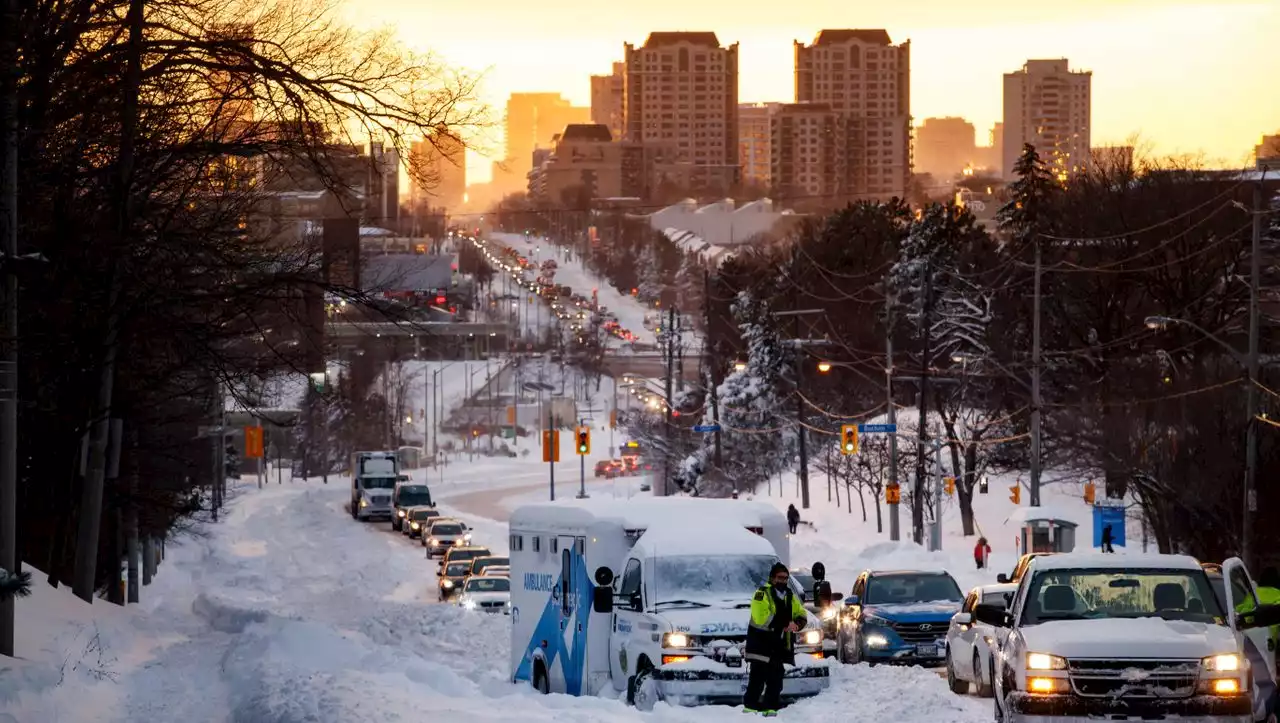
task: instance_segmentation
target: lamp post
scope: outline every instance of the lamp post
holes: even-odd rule
[[[1163,330],[1172,325],[1180,325],[1190,328],[1215,343],[1229,354],[1233,360],[1245,370],[1247,376],[1246,395],[1246,468],[1243,480],[1243,514],[1241,534],[1241,558],[1248,566],[1250,562],[1253,515],[1256,511],[1257,425],[1256,417],[1258,413],[1257,386],[1259,359],[1256,318],[1251,318],[1249,352],[1243,355],[1233,346],[1214,333],[1187,319],[1163,316],[1149,316],[1143,321],[1148,329]],[[1256,284],[1251,291],[1253,298],[1251,317],[1257,312]],[[1254,251],[1255,259],[1258,251],[1255,245]]]

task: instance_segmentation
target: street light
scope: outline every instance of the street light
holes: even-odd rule
[[[744,371],[747,367],[747,363],[740,361],[734,362],[734,367],[735,371],[740,372]]]
[[[824,360],[819,362],[817,366],[819,372],[823,373],[827,373],[831,370],[832,366],[830,362]]]

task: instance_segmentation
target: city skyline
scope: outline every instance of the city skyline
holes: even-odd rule
[[[436,51],[443,60],[485,74],[481,98],[492,108],[494,125],[469,156],[468,180],[481,183],[489,177],[491,161],[502,156],[501,111],[510,92],[560,92],[577,107],[590,105],[590,76],[610,73],[612,63],[622,60],[624,42],[642,43],[649,32],[667,30],[714,31],[724,44],[740,43],[740,102],[793,101],[793,41],[807,42],[822,28],[885,28],[896,41],[912,41],[912,111],[917,123],[928,117],[960,116],[976,125],[980,144],[1002,113],[1002,77],[1034,58],[1069,58],[1074,68],[1093,71],[1094,144],[1121,144],[1137,133],[1157,154],[1202,153],[1212,162],[1242,165],[1263,134],[1280,131],[1280,93],[1263,93],[1275,64],[1268,39],[1280,36],[1280,4],[1259,2],[1051,1],[1034,8],[996,0],[971,2],[962,16],[940,0],[917,0],[895,11],[870,3],[840,4],[822,0],[792,10],[782,22],[720,3],[694,8],[663,0],[646,5],[644,13],[593,13],[569,24],[562,13],[531,9],[502,0],[476,33],[459,33],[468,9],[416,5],[405,0],[385,0],[374,7],[361,6],[352,19],[368,29],[394,24],[400,38],[418,49]]]

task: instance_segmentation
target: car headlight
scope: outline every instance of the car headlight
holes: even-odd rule
[[[822,630],[809,630],[803,632],[803,642],[807,645],[817,645],[821,643],[822,639]]]
[[[875,615],[863,615],[862,620],[863,625],[878,626],[887,628],[892,627],[893,623],[889,620]]]
[[[828,606],[821,611],[821,620],[826,621],[836,618],[838,614],[837,609],[833,606]]]
[[[689,639],[686,634],[678,632],[673,632],[665,635],[663,642],[663,647],[674,648],[685,648],[689,646]]]
[[[406,511],[404,510],[398,510],[398,516],[404,518],[402,517],[406,517]]]
[[[463,602],[462,605],[465,609],[474,610],[477,606],[475,601],[468,599]]]
[[[418,530],[420,528],[420,524],[417,522],[411,522],[410,524],[410,528],[414,530]]]
[[[445,579],[441,582],[441,586],[445,588],[451,588],[455,585],[452,580]]]
[[[1241,660],[1239,655],[1232,653],[1211,656],[1204,658],[1202,662],[1203,667],[1206,671],[1221,672],[1233,672],[1241,670]]]
[[[469,533],[465,533],[462,538],[464,542],[469,542],[473,536]]]
[[[359,507],[364,508],[368,506],[368,502],[366,498],[361,498],[359,502]]]
[[[1028,670],[1044,671],[1053,670],[1064,670],[1068,667],[1065,659],[1059,656],[1042,653],[1029,652],[1026,656],[1026,666]]]
[[[429,543],[430,545],[434,546],[438,544],[438,541],[434,538],[430,538]]]

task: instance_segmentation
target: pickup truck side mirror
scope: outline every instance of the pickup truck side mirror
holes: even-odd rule
[[[1012,626],[1012,617],[1005,607],[998,605],[980,604],[974,607],[971,620],[993,626],[999,628],[1007,628]]]
[[[613,609],[614,596],[611,587],[605,586],[597,586],[593,588],[593,610],[598,613],[611,613]]]
[[[1006,584],[1010,582],[1009,576],[1003,573],[999,573],[997,576],[997,582],[1000,584]]]
[[[1262,605],[1255,609],[1247,612],[1237,614],[1237,626],[1241,629],[1251,629],[1269,627],[1280,624],[1280,605]]]
[[[855,606],[859,604],[860,600],[859,596],[855,595],[850,595],[844,600],[845,605],[850,606]]]

